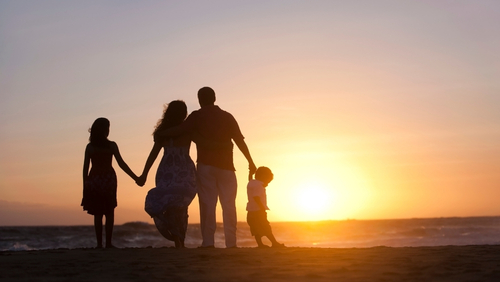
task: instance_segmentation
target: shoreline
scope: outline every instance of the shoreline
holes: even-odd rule
[[[84,249],[61,249],[26,251],[0,251],[0,281],[31,281],[35,280],[52,281],[334,281],[500,281],[500,245],[471,245],[466,246],[404,247],[338,248],[307,248],[303,247],[269,248],[206,249],[190,248],[186,249],[162,248]]]

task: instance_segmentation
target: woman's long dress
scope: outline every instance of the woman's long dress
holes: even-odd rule
[[[164,146],[164,154],[157,171],[156,176],[156,187],[150,190],[146,198],[145,207],[146,212],[153,218],[156,226],[160,233],[166,238],[173,241],[175,236],[183,241],[186,233],[188,221],[188,207],[197,193],[196,182],[196,175],[195,166],[189,155],[189,147],[174,147],[171,140],[170,145]]]
[[[91,215],[102,215],[112,212],[117,205],[117,177],[112,165],[112,161],[113,153],[109,150],[100,149],[94,151],[90,157],[92,166],[88,177],[85,182],[81,206]]]

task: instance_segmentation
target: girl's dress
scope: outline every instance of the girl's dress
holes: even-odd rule
[[[83,197],[81,205],[90,215],[100,215],[112,212],[117,205],[117,179],[116,174],[112,166],[112,160],[113,154],[110,150],[100,149],[96,149],[90,157],[91,161],[91,169],[84,186]]]
[[[156,187],[150,190],[146,196],[145,207],[146,212],[153,218],[156,226],[160,233],[168,240],[174,240],[174,236],[184,240],[187,229],[188,219],[188,207],[197,193],[195,165],[189,155],[189,147],[176,147],[172,146],[173,141],[170,139],[170,145],[163,146],[164,154],[156,174]]]

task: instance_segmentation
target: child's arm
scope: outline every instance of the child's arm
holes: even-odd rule
[[[147,160],[141,176],[140,176],[136,182],[138,185],[142,187],[145,183],[147,178],[147,176],[151,167],[155,161],[161,149],[161,147],[160,143],[156,142],[155,142],[152,148]]]
[[[266,208],[261,201],[260,197],[258,196],[254,196],[253,198],[260,208],[260,211],[266,211]]]
[[[89,143],[86,147],[84,157],[83,174],[83,183],[85,187],[85,183],[88,177],[89,170],[90,164],[90,152],[91,148],[89,147],[90,145]]]
[[[111,147],[116,160],[121,169],[126,173],[133,179],[134,179],[136,182],[138,178],[124,161],[123,158],[122,158],[117,145],[115,142],[112,142],[112,146]]]

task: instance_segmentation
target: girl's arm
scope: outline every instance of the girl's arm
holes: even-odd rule
[[[122,170],[126,173],[133,179],[136,181],[137,181],[138,177],[134,174],[127,164],[126,164],[122,158],[117,145],[115,142],[112,142],[111,149],[112,147],[113,154],[118,164]]]
[[[136,182],[139,186],[143,186],[146,182],[147,176],[151,167],[155,161],[162,147],[161,147],[160,143],[156,142],[155,142],[152,148],[147,160],[143,171],[142,174]]]
[[[90,163],[90,152],[91,148],[89,143],[86,147],[84,157],[83,174],[83,183],[85,186],[86,179],[87,181],[89,171]]]

